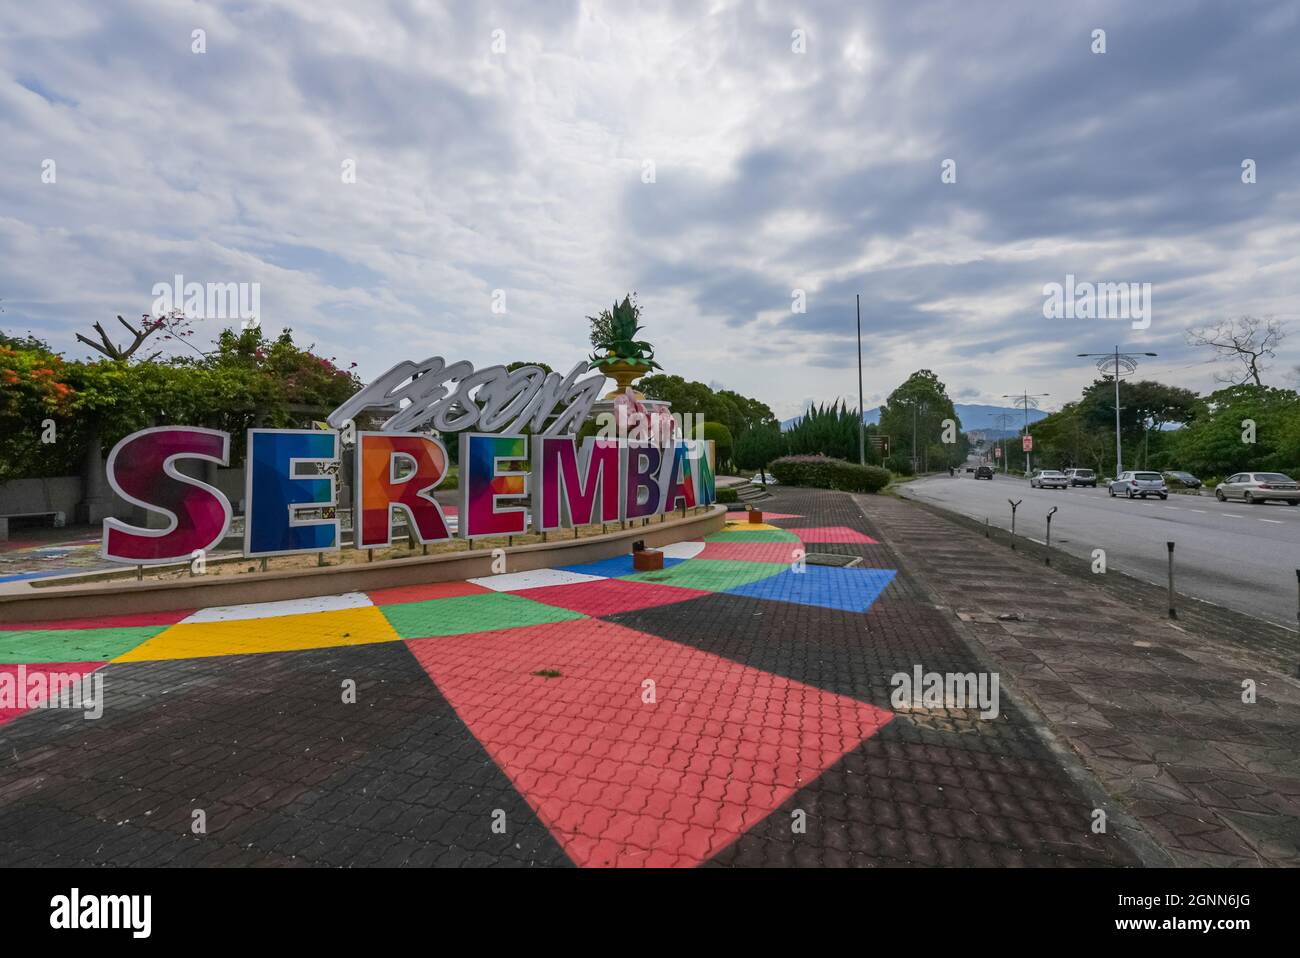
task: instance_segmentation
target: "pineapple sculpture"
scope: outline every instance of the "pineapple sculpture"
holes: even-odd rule
[[[652,370],[663,368],[655,361],[653,348],[649,342],[633,338],[645,327],[639,325],[640,308],[628,294],[621,303],[616,302],[611,309],[603,310],[598,316],[588,317],[591,325],[590,341],[595,350],[589,358],[593,368],[615,379],[618,386],[607,395],[607,400],[625,394],[635,380]],[[644,399],[642,394],[633,390],[635,397]]]

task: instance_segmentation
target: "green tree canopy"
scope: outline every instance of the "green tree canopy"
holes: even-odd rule
[[[1300,396],[1293,390],[1251,385],[1236,385],[1218,391],[1197,401],[1190,423],[1170,435],[1170,452],[1174,460],[1173,467],[1188,470],[1204,478],[1223,477],[1242,470],[1274,470],[1290,472],[1300,466]]]
[[[944,420],[951,419],[960,435],[961,425],[943,382],[929,369],[915,371],[890,394],[880,412],[880,431],[890,437],[892,453],[896,459],[905,450],[907,456],[914,456],[924,465],[956,465],[952,460],[960,451],[960,443],[943,444]],[[933,458],[936,445],[943,458],[937,461]]]
[[[776,420],[770,408],[761,402],[726,389],[715,391],[703,383],[685,380],[682,376],[657,374],[642,378],[636,386],[647,398],[670,402],[673,413],[685,416],[703,414],[706,420],[724,424],[734,437],[751,428],[775,424]]]

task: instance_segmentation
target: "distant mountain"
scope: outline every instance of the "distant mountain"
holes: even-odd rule
[[[954,407],[960,421],[963,431],[982,430],[997,434],[1018,435],[1025,419],[1023,410],[1016,407],[1002,407],[980,404],[963,404],[957,403]],[[879,407],[867,410],[862,420],[869,425],[879,423]],[[1044,418],[1050,413],[1037,409],[1030,409],[1028,419],[1032,423]],[[1004,431],[998,428],[997,417],[1004,414],[1014,417]],[[802,417],[794,417],[781,423],[781,429],[785,431],[793,427]]]

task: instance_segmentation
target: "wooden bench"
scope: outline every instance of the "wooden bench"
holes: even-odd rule
[[[9,519],[34,518],[48,516],[53,517],[53,528],[63,528],[67,522],[64,511],[51,511],[19,513],[0,515],[0,541],[7,541],[9,536]]]

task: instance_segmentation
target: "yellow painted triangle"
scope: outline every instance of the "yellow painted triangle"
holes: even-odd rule
[[[128,652],[116,658],[113,662],[135,662],[302,650],[395,641],[400,638],[377,606],[352,609],[255,619],[174,625]]]

